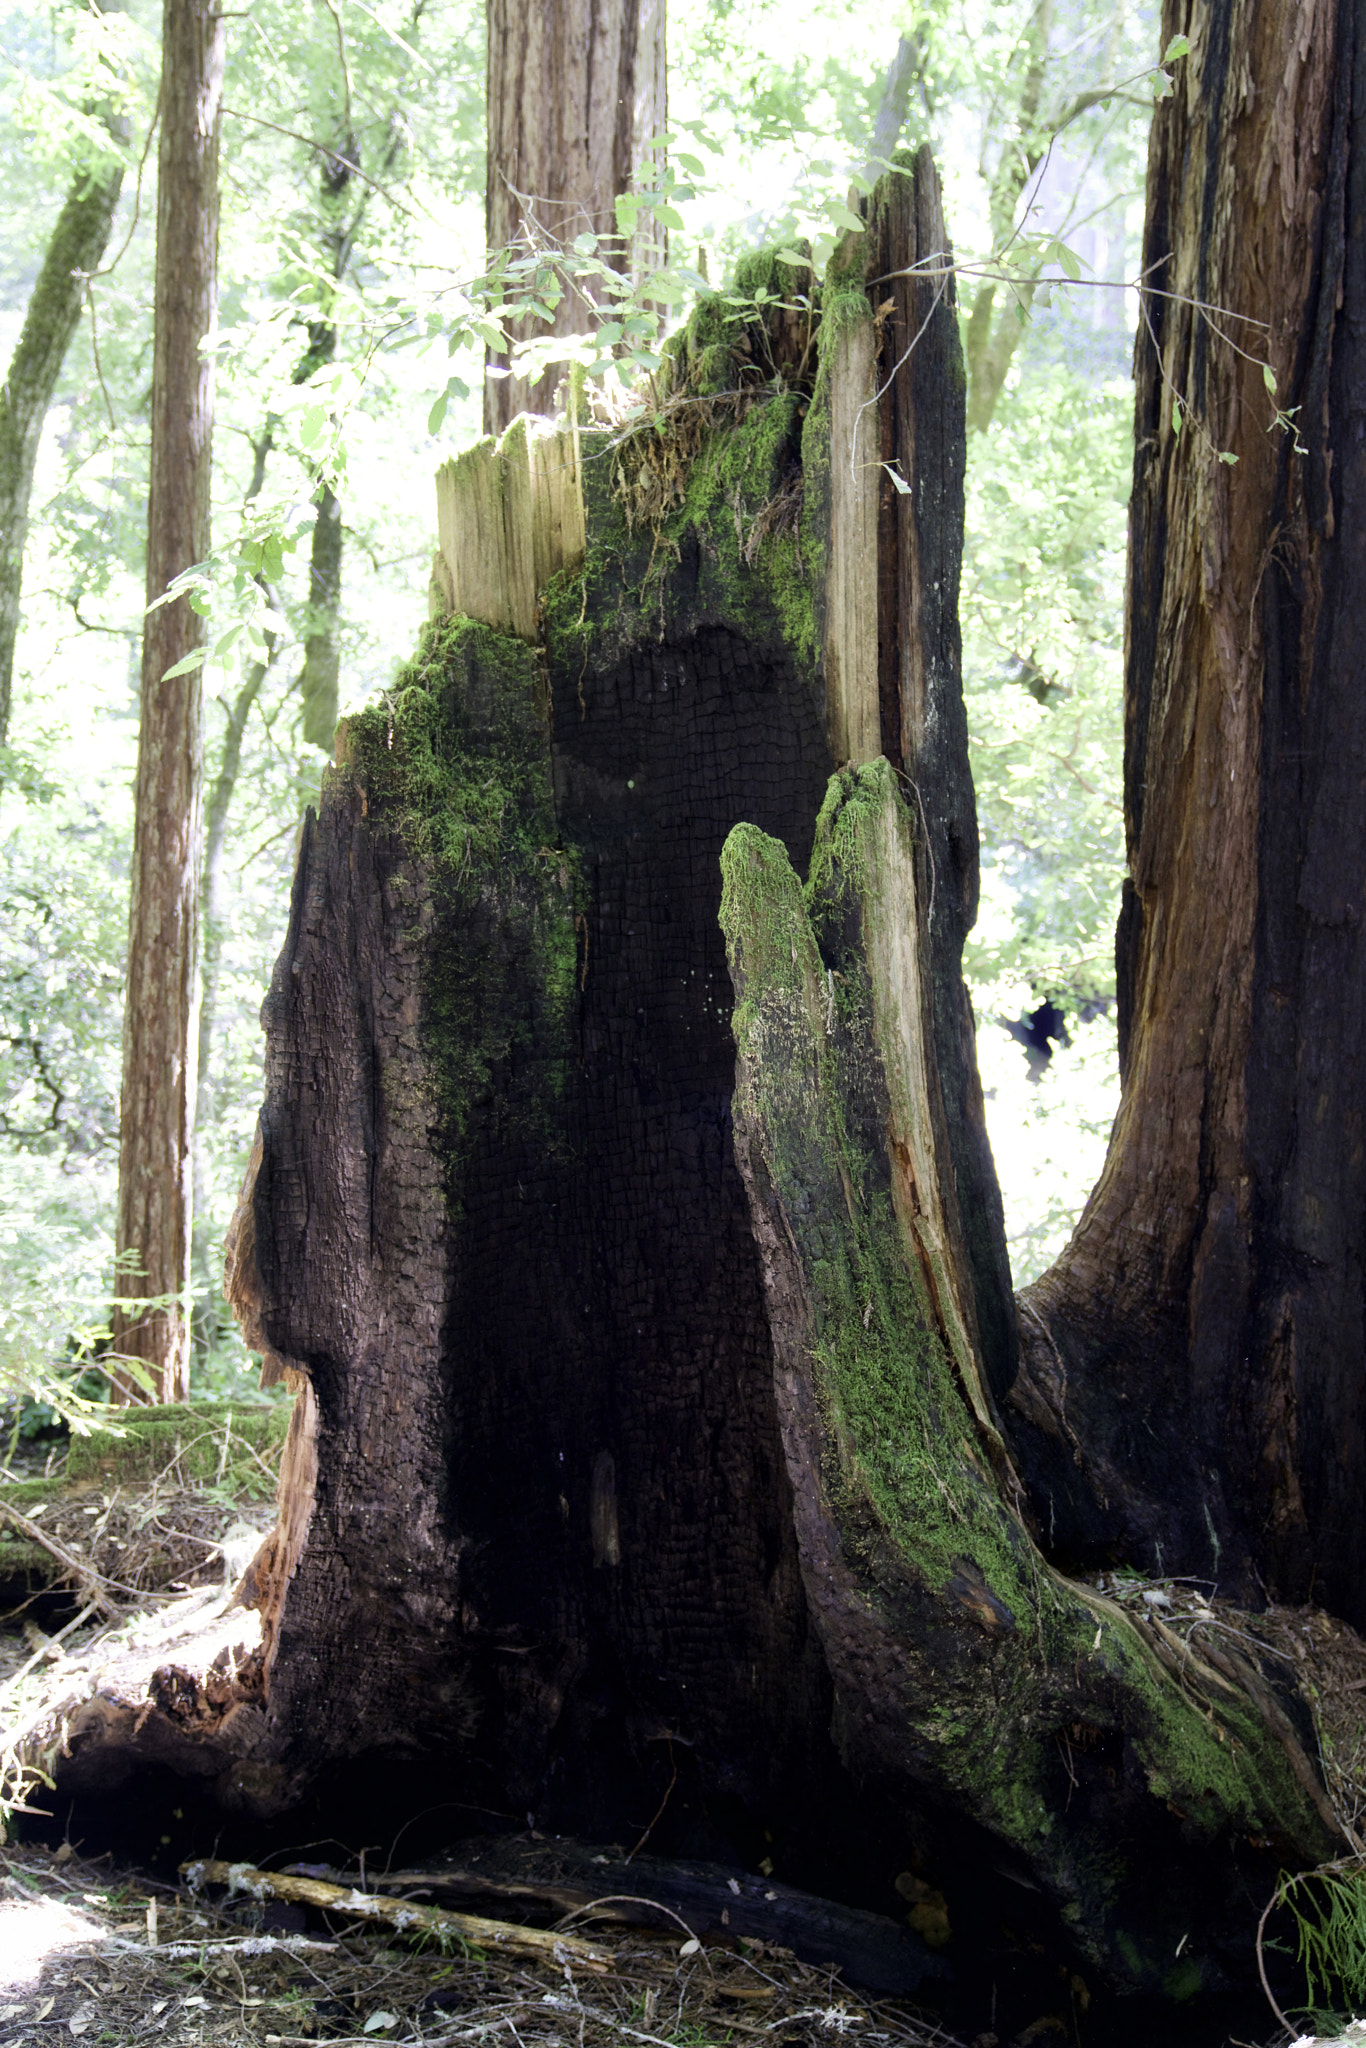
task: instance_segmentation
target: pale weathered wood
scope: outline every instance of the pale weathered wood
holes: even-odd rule
[[[436,475],[439,547],[433,566],[429,606],[433,617],[457,612],[530,642],[537,640],[537,596],[553,575],[583,559],[585,527],[577,433],[571,426],[527,414],[515,420],[496,444],[488,437],[442,467]]]
[[[274,1897],[362,1919],[383,1921],[402,1931],[454,1938],[473,1947],[521,1956],[556,1967],[575,1966],[600,1974],[614,1969],[614,1953],[579,1937],[523,1927],[382,1896],[307,1877],[286,1875],[218,1860],[206,1859],[181,1863],[180,1872],[193,1889],[217,1883],[259,1898]]]
[[[878,591],[879,419],[876,404],[876,344],[871,304],[864,317],[850,319],[839,328],[830,367],[830,531],[825,642],[825,667],[828,729],[834,759],[857,766],[874,759],[883,751],[878,694]]]

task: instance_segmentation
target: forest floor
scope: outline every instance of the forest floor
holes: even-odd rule
[[[146,1857],[86,1859],[80,1841],[54,1841],[49,1813],[46,1845],[32,1839],[0,1848],[0,2043],[27,2048],[62,2040],[224,2048],[364,2039],[435,2047],[507,2037],[509,2048],[600,2048],[632,2041],[667,2048],[743,2048],[748,2043],[868,2043],[870,2048],[1013,2048],[990,2034],[964,2045],[904,2000],[878,2001],[768,1942],[695,1940],[688,1929],[641,1928],[576,1917],[574,1934],[599,1946],[603,1962],[585,1963],[581,1938],[542,1958],[496,1953],[442,1929],[395,1929],[330,1905],[281,1901],[262,1884],[192,1889],[149,1874]],[[284,1411],[134,1411],[126,1435],[75,1438],[68,1451],[30,1449],[22,1469],[0,1473],[0,1841],[22,1827],[25,1807],[42,1814],[53,1767],[77,1713],[112,1701],[126,1718],[190,1672],[200,1714],[212,1711],[216,1687],[237,1697],[252,1684],[256,1617],[235,1605],[232,1591],[270,1523]],[[1297,1669],[1314,1717],[1325,1781],[1340,1820],[1354,1834],[1366,1813],[1366,1642],[1316,1609],[1270,1609],[1252,1618],[1206,1597],[1200,1585],[1109,1574],[1102,1588],[1185,1655],[1223,1632],[1276,1653]],[[1060,2048],[1061,2035],[1026,2029],[1021,2048]],[[1267,2048],[1284,2048],[1295,2036],[1266,2029]],[[1366,2040],[1366,2021],[1339,2037]]]
[[[248,1888],[219,1902],[115,1868],[108,1857],[88,1863],[64,1844],[55,1851],[24,1845],[0,1851],[0,2038],[11,2048],[39,2048],[70,2035],[86,2048],[143,2041],[208,2048],[366,2040],[436,2047],[504,2038],[511,2048],[598,2048],[638,2042],[668,2048],[854,2042],[873,2048],[957,2048],[949,2035],[899,2002],[868,2001],[825,1972],[757,1941],[726,1952],[651,1929],[612,1929],[609,1968],[591,1969],[575,1961],[537,1963],[446,1944],[415,1945],[387,1927],[355,1926],[349,1916],[260,1902]]]

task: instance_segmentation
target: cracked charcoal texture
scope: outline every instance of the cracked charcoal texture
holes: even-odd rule
[[[311,1528],[283,1614],[272,1680],[272,1740],[241,1780],[243,1798],[284,1803],[318,1760],[387,1744],[445,1753],[462,1784],[606,1833],[629,1826],[667,1754],[749,1809],[797,1808],[816,1763],[830,1779],[828,1678],[807,1629],[772,1391],[772,1355],[756,1253],[731,1142],[731,992],[719,922],[721,844],[738,817],[762,822],[804,866],[830,767],[817,692],[780,642],[707,626],[584,673],[577,649],[549,666],[549,698],[526,650],[516,746],[479,707],[497,694],[468,650],[438,686],[493,763],[520,749],[527,768],[526,843],[567,850],[475,892],[416,861],[363,758],[330,776],[320,821],[304,832],[291,926],[267,1008],[270,1068],[254,1206],[267,1340],[311,1378],[319,1409],[319,1480]],[[458,1105],[431,1020],[463,1015],[447,966],[454,959],[494,1050]],[[544,994],[548,917],[568,943],[569,989],[557,1009]],[[566,1750],[601,1763],[566,1779]],[[349,1670],[344,1689],[328,1683],[338,1656]]]

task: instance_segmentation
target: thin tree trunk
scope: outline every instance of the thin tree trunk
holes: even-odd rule
[[[207,1135],[214,1111],[213,1040],[217,1014],[222,945],[224,858],[228,815],[238,779],[244,730],[269,669],[269,661],[253,663],[229,710],[220,760],[207,808],[202,879],[202,950],[197,1037],[193,1194],[196,1321],[206,1331],[219,1284],[205,1236],[209,1186]]]
[[[1165,9],[1163,34],[1188,33],[1193,48],[1155,117],[1149,167],[1127,623],[1125,787],[1129,866],[1117,938],[1123,1095],[1103,1176],[1061,1261],[1022,1296],[1024,1363],[1010,1400],[1041,1523],[1069,1557],[1114,1556],[1296,1601],[1311,1597],[1366,1623],[1366,1165],[1366,1071],[1359,1054],[1366,989],[1366,732],[1361,713],[1366,620],[1366,181],[1366,31],[1354,0],[1201,0]]]
[[[331,751],[338,716],[340,655],[337,637],[341,591],[343,532],[341,505],[330,483],[324,483],[320,489],[310,550],[309,598],[309,629],[305,638],[304,659],[298,680],[302,706],[302,735],[306,743]]]
[[[525,7],[516,0],[488,0],[488,147],[486,231],[489,252],[569,245],[579,233],[616,237],[615,198],[627,191],[652,139],[666,126],[665,0],[551,0],[545,6]],[[534,381],[499,374],[485,378],[484,431],[498,435],[521,410],[548,411],[560,372],[553,371]],[[550,323],[527,322],[526,335],[578,335],[593,331],[600,320],[591,292],[568,291]],[[638,242],[599,250],[626,273],[640,275],[650,259],[654,232],[643,221]],[[490,353],[489,368],[501,372],[510,359]]]
[[[189,1384],[190,1338],[187,1302],[191,1240],[202,795],[201,675],[198,669],[167,679],[167,672],[201,644],[202,623],[183,598],[148,612],[144,633],[121,1109],[117,1249],[123,1259],[137,1262],[141,1277],[120,1273],[121,1292],[163,1299],[164,1305],[114,1314],[114,1352],[141,1362],[161,1400],[185,1399]],[[219,109],[224,61],[224,18],[208,0],[165,0],[158,183],[157,256],[146,589],[149,605],[162,597],[174,577],[208,554],[213,392],[212,357],[200,351],[216,315]],[[136,1377],[125,1373],[115,1383],[123,1398],[139,1398]]]
[[[7,743],[11,710],[13,663],[19,620],[23,562],[33,477],[43,426],[84,301],[87,275],[97,268],[106,247],[123,177],[122,163],[107,159],[96,168],[77,173],[52,235],[0,395],[0,749]],[[118,127],[110,127],[117,140],[123,139]]]

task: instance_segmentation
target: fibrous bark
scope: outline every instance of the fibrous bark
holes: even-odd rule
[[[1333,1826],[1277,1668],[1189,1654],[1048,1567],[1025,1528],[997,1408],[1015,1365],[1002,1221],[985,1136],[959,957],[975,908],[977,852],[956,639],[965,391],[936,177],[927,152],[883,186],[812,309],[742,310],[777,265],[757,258],[674,346],[663,418],[626,437],[522,427],[444,473],[439,616],[382,704],[351,721],[302,844],[288,934],[267,1003],[267,1101],[230,1248],[230,1289],[249,1341],[301,1392],[283,1465],[281,1521],[243,1592],[263,1613],[268,1697],[220,1791],[256,1815],[282,1811],[325,1775],[411,1768],[410,1794],[599,1838],[727,1854],[872,1906],[952,1891],[952,1911],[994,1922],[993,1887],[1023,1884],[1071,1956],[1119,1989],[1192,1994],[1237,1970],[1244,1865],[1323,1854]],[[525,575],[568,473],[584,478],[585,538],[527,609]],[[474,517],[502,563],[472,576],[462,541]],[[849,519],[874,542],[871,577],[830,529]],[[445,610],[457,592],[496,611],[496,624]]]
[[[219,113],[225,48],[224,17],[206,0],[165,0],[158,170],[157,244],[146,589],[149,610],[144,629],[121,1100],[117,1249],[135,1268],[121,1271],[120,1288],[129,1295],[170,1299],[170,1305],[114,1312],[114,1353],[142,1362],[161,1401],[188,1397],[191,1330],[185,1297],[189,1281],[202,797],[202,689],[199,669],[167,677],[200,644],[203,624],[184,597],[159,605],[174,577],[208,556],[214,359],[201,348],[216,319]],[[115,1390],[126,1398],[144,1398],[134,1378],[114,1373]]]
[[[1366,1316],[1363,1309],[1365,1072],[1358,1054],[1366,965],[1362,650],[1366,643],[1366,144],[1361,133],[1366,47],[1360,7],[1326,0],[1295,8],[1268,0],[1205,0],[1165,9],[1164,34],[1187,33],[1192,49],[1155,116],[1149,167],[1127,631],[1125,790],[1130,869],[1117,938],[1123,1095],[1103,1176],[1060,1263],[1022,1297],[1023,1371],[1011,1396],[1012,1432],[1060,1556],[1114,1556],[1205,1577],[1247,1597],[1316,1598],[1360,1626],[1366,1617]]]
[[[488,163],[486,193],[486,241],[491,254],[569,247],[580,234],[617,239],[616,197],[628,191],[651,143],[666,128],[665,0],[555,0],[530,8],[511,0],[488,0]],[[534,381],[502,374],[510,359],[491,353],[489,366],[500,373],[485,379],[484,431],[497,435],[523,410],[548,410],[558,374],[549,372]],[[548,323],[528,322],[526,335],[572,335],[591,333],[602,317],[594,290],[566,290]],[[630,276],[649,268],[655,231],[643,220],[638,237],[606,241],[599,253]]]

